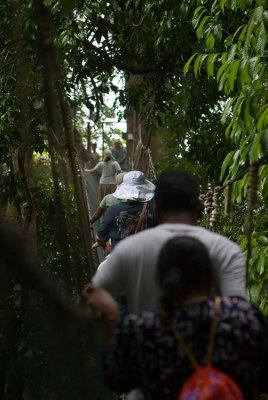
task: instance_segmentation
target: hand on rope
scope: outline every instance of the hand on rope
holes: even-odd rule
[[[98,235],[96,235],[95,242],[91,245],[91,249],[97,248],[98,247],[102,247],[105,251],[106,246],[106,242],[104,242],[100,239]]]
[[[109,241],[105,242],[101,240],[98,236],[97,234],[96,236],[96,241],[91,245],[91,249],[94,249],[99,247],[103,248],[103,250],[109,253],[110,253],[112,249],[111,247],[111,243]]]
[[[96,288],[90,282],[83,290],[79,298],[77,303],[79,306],[87,308],[91,310],[98,319],[99,317],[101,324],[101,331],[102,343],[104,347],[109,346],[113,344],[114,338],[114,332],[118,322],[118,307],[116,302],[110,294],[105,290],[101,288]]]

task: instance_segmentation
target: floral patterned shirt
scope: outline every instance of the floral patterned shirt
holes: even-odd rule
[[[175,400],[181,387],[185,380],[193,371],[191,364],[171,330],[170,323],[160,312],[150,312],[145,311],[138,314],[127,315],[121,322],[117,330],[115,346],[104,351],[104,360],[107,382],[114,391],[127,392],[135,388],[140,387],[148,398],[166,400]],[[239,297],[222,297],[219,311],[213,361],[213,365],[231,376],[240,386],[246,399],[254,400],[253,392],[268,384],[264,381],[267,373],[268,359],[268,327],[267,322],[256,306]],[[200,302],[184,305],[173,313],[172,319],[196,358],[200,364],[205,364],[211,323],[214,310],[214,298],[212,297]]]

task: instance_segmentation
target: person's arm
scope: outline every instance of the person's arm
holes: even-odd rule
[[[90,223],[93,224],[95,222],[104,214],[105,211],[106,210],[100,207],[99,206],[93,215],[90,220]]]
[[[226,296],[240,296],[247,299],[246,288],[246,267],[245,260],[240,247],[230,240],[226,240],[226,244],[222,245],[220,249],[216,250],[216,254],[217,256],[215,272],[216,272],[216,277],[219,287],[219,291],[221,295]]]
[[[136,316],[132,315],[125,317],[120,323],[117,303],[109,293],[105,290],[100,288],[96,288],[90,283],[82,292],[78,300],[78,305],[83,308],[93,311],[100,321],[101,341],[104,351],[103,356],[106,379],[113,390],[123,392],[128,391],[140,385],[141,381],[141,376],[140,372],[141,368],[140,361],[139,344],[137,339],[136,326]],[[125,373],[126,369],[128,372],[126,377]]]
[[[97,171],[95,168],[88,169],[86,168],[83,170],[86,172],[93,173]]]
[[[117,174],[120,173],[124,172],[122,171],[120,166],[118,162],[116,161],[114,161],[114,167]]]
[[[101,173],[103,168],[103,162],[98,162],[94,167],[94,168],[89,169],[85,168],[84,171],[91,173],[97,172]]]
[[[83,290],[78,301],[79,306],[88,308],[92,311],[100,318],[101,326],[101,332],[102,346],[107,347],[112,346],[115,342],[115,330],[118,324],[119,317],[118,306],[116,302],[110,294],[105,290],[101,288],[95,288],[90,282]]]
[[[114,223],[114,215],[112,207],[110,207],[105,212],[103,220],[98,228],[97,233],[97,234],[99,238],[102,242],[107,242],[110,238],[110,230],[112,226]]]
[[[124,254],[121,254],[120,249],[120,243],[119,243],[106,260],[102,268],[98,269],[92,279],[92,282],[95,287],[101,287],[105,289],[110,292],[112,296],[116,298],[123,294],[125,289],[124,266],[126,262]]]
[[[91,249],[93,249],[98,247],[102,247],[104,251],[106,248],[106,242],[102,241],[99,237],[100,236],[96,235],[95,242],[92,244]]]

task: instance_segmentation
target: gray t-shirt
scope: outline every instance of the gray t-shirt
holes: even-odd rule
[[[149,229],[123,240],[113,251],[103,267],[97,272],[93,278],[93,283],[95,286],[105,288],[115,297],[125,294],[127,299],[128,312],[133,313],[148,309],[147,310],[159,308],[161,296],[161,291],[156,278],[158,256],[162,247],[168,239],[177,236],[187,236],[195,238],[199,240],[205,245],[208,250],[213,263],[217,285],[215,288],[215,292],[221,295],[231,296],[233,295],[246,297],[246,272],[245,261],[241,249],[233,242],[225,237],[198,226],[182,224],[163,224],[153,228]]]
[[[111,161],[111,160],[106,162],[104,161],[98,162],[95,167],[94,169],[101,173],[100,184],[116,184],[116,178],[117,172],[121,171],[120,165],[115,161]]]

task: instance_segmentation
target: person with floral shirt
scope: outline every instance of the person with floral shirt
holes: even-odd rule
[[[146,399],[163,400],[175,400],[184,382],[193,373],[193,368],[184,350],[175,336],[172,327],[173,323],[183,337],[199,364],[205,365],[211,324],[213,318],[215,297],[212,292],[214,278],[212,264],[206,247],[196,239],[182,236],[170,239],[160,251],[157,273],[157,278],[163,290],[162,304],[160,310],[143,311],[125,316],[120,322],[116,322],[118,318],[115,305],[111,307],[107,304],[114,301],[111,296],[109,301],[104,300],[100,303],[95,297],[99,290],[107,293],[103,289],[91,287],[92,296],[85,296],[88,305],[98,309],[103,315],[102,326],[105,372],[108,385],[115,391],[126,393],[136,388],[140,388]],[[253,400],[261,390],[268,390],[267,370],[268,362],[268,328],[267,321],[256,306],[239,296],[221,296],[217,324],[212,364],[235,380],[240,387],[246,400]]]

